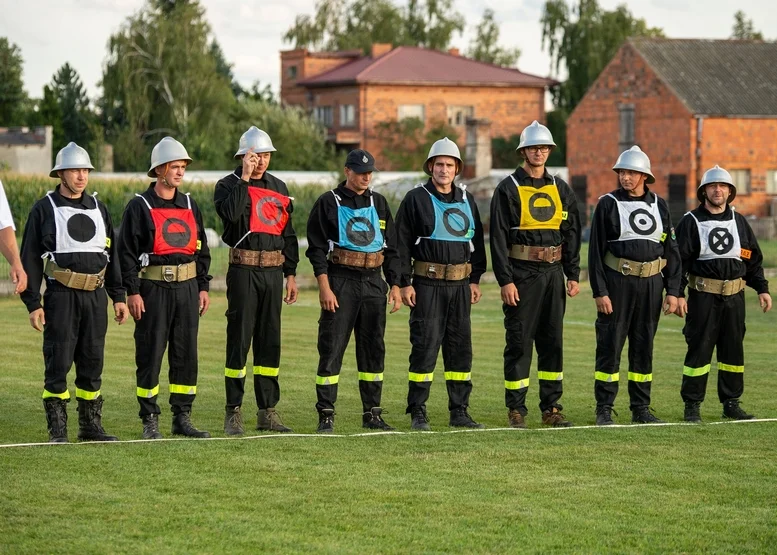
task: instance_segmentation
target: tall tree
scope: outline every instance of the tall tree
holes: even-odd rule
[[[732,29],[732,34],[731,38],[743,40],[765,40],[761,32],[754,29],[754,25],[752,19],[748,19],[743,11],[739,9],[734,16],[734,25]]]
[[[104,67],[102,83],[104,91],[102,110],[107,139],[114,143],[115,165],[120,170],[140,170],[147,166],[151,147],[164,136],[173,135],[184,144],[199,167],[222,167],[228,162],[228,150],[223,143],[229,129],[229,114],[235,103],[229,78],[219,71],[210,36],[210,28],[204,16],[204,10],[197,0],[149,0],[144,9],[127,19],[121,29],[109,39],[109,55]]]
[[[23,88],[22,71],[23,62],[21,51],[17,45],[10,43],[6,37],[0,37],[0,126],[16,126],[23,125],[24,107],[26,96]]]
[[[491,8],[484,9],[483,18],[476,28],[476,36],[470,44],[467,56],[476,60],[502,66],[512,67],[516,66],[521,53],[520,49],[516,48],[504,48],[499,46],[499,28],[495,18],[495,13]]]
[[[406,35],[403,44],[426,47],[431,49],[444,50],[448,48],[454,33],[462,33],[465,27],[465,20],[462,14],[454,9],[453,0],[409,0],[405,13],[406,27]]]
[[[102,143],[102,134],[98,127],[97,118],[91,110],[88,96],[79,76],[69,63],[65,63],[55,74],[49,87],[44,88],[44,100],[49,89],[49,96],[54,95],[58,109],[58,116],[53,123],[53,141],[52,150],[56,152],[72,140],[86,149],[95,162],[99,159],[99,148]]]

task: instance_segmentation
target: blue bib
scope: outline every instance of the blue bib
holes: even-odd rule
[[[381,251],[384,247],[384,237],[380,227],[380,221],[378,213],[374,205],[374,197],[370,196],[370,207],[356,209],[341,206],[339,197],[332,191],[338,207],[338,225],[339,229],[337,246],[353,251],[370,253]]]
[[[467,201],[466,194],[461,202],[447,203],[440,200],[425,189],[431,197],[435,214],[435,222],[434,229],[429,239],[442,241],[465,242],[469,242],[474,236],[474,220],[470,205]]]

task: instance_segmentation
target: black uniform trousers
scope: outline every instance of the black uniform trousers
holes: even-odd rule
[[[713,350],[717,347],[718,373],[718,396],[721,403],[728,400],[741,398],[744,387],[744,359],[743,342],[745,334],[745,297],[743,291],[731,296],[724,296],[690,290],[688,297],[688,313],[683,331],[688,348],[684,363],[681,396],[685,402],[702,402],[705,397],[707,382]]]
[[[253,346],[253,373],[255,397],[259,409],[275,408],[280,398],[280,389],[278,380],[281,349],[281,314],[283,298],[283,273],[281,267],[270,270],[234,265],[230,265],[226,276],[228,309],[226,313],[227,321],[226,359],[225,370],[226,409],[242,406],[245,388],[246,362],[249,349]]]
[[[384,339],[386,320],[386,296],[389,288],[378,272],[370,274],[362,274],[361,278],[328,274],[330,286],[338,301],[339,307],[333,312],[322,310],[319,321],[318,340],[319,363],[316,378],[317,410],[333,409],[337,398],[339,376],[345,351],[353,331],[356,343],[356,359],[359,376],[359,389],[364,413],[375,407],[380,407],[382,392],[385,350]]]
[[[144,302],[145,310],[140,320],[136,321],[134,334],[136,353],[137,394],[141,417],[161,412],[157,400],[159,389],[159,378],[164,352],[168,350],[170,402],[173,415],[190,411],[196,394],[198,370],[197,341],[199,321],[199,290],[197,280],[193,279],[167,286],[152,280],[143,279],[140,283],[140,294]]]
[[[411,349],[409,360],[409,385],[407,414],[417,407],[424,407],[429,396],[439,351],[442,346],[446,385],[449,399],[448,409],[467,408],[472,387],[471,378],[472,356],[471,327],[471,292],[468,280],[445,282],[416,277],[413,281],[416,297],[416,306],[411,308],[409,321]]]
[[[653,345],[661,310],[663,291],[663,278],[660,274],[647,278],[625,275],[606,267],[606,277],[609,296],[613,310],[612,314],[598,313],[596,323],[596,354],[594,391],[597,407],[614,405],[619,386],[619,370],[622,351],[627,337],[629,341],[628,358],[629,362],[628,379],[628,389],[631,410],[649,406],[651,397]]]
[[[507,408],[517,410],[523,415],[527,414],[526,402],[533,348],[535,342],[538,356],[539,407],[542,412],[557,406],[563,390],[563,320],[566,303],[565,280],[561,265],[557,264],[539,269],[531,265],[511,262],[515,282],[520,299],[515,307],[503,304],[506,345],[504,353],[505,399]]]
[[[71,367],[75,363],[76,377],[75,381],[77,397],[89,400],[98,399],[101,386],[101,375],[103,370],[105,337],[107,330],[107,293],[102,287],[92,292],[72,289],[49,281],[43,299],[45,323],[43,334],[43,353],[45,366],[43,398],[56,397],[69,400],[66,377]]]

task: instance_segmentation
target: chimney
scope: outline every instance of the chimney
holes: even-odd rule
[[[454,47],[455,48],[450,48],[448,51],[449,54],[453,56],[460,56],[460,51],[459,49]]]
[[[463,177],[471,179],[477,179],[483,177],[488,176],[492,168],[491,143],[491,122],[487,119],[466,118],[466,139],[465,162],[464,173]]]
[[[375,59],[384,55],[390,52],[393,48],[392,44],[388,43],[373,43],[371,47],[371,58]]]

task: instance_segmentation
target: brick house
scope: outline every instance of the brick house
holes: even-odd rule
[[[777,44],[752,41],[665,39],[630,39],[620,48],[567,120],[567,162],[572,185],[581,200],[585,197],[590,211],[601,195],[617,187],[617,178],[611,169],[619,153],[636,144],[649,155],[656,181],[652,189],[668,202],[675,222],[687,210],[697,206],[696,189],[704,171],[717,164],[729,170],[737,186],[736,208],[743,214],[759,216],[777,216],[777,68]]]
[[[332,52],[310,52],[304,49],[281,52],[281,100],[284,105],[297,105],[306,109],[328,129],[328,139],[342,149],[365,148],[374,154],[382,168],[390,169],[381,155],[382,147],[377,135],[376,124],[414,117],[420,118],[429,127],[436,122],[445,122],[457,129],[459,146],[463,149],[466,119],[490,120],[492,137],[515,135],[533,120],[545,121],[544,101],[546,89],[558,82],[511,69],[480,62],[460,56],[457,49],[444,52],[415,47],[393,47],[389,44],[374,44],[370,56],[363,56],[360,51]]]

